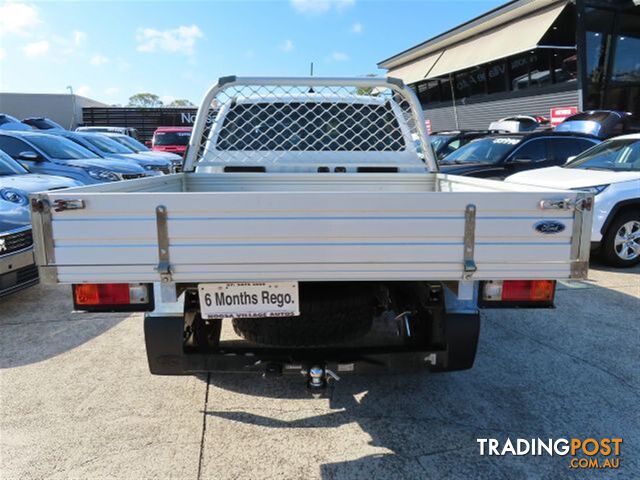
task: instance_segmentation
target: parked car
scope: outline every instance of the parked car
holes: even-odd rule
[[[549,128],[549,120],[541,116],[516,115],[514,116],[506,117],[490,124],[489,130],[496,132],[507,132],[511,133],[528,132],[532,132],[542,128]]]
[[[589,191],[595,195],[593,222],[591,236],[592,250],[599,252],[606,263],[619,267],[629,267],[640,263],[640,134],[632,134],[607,140],[575,157],[565,165],[519,173],[507,178],[507,182],[549,187]]]
[[[65,128],[56,122],[46,117],[29,117],[22,120],[22,124],[23,123],[30,126],[34,129],[39,130],[66,130]]]
[[[182,170],[183,157],[174,153],[159,151],[153,151],[141,142],[132,137],[122,134],[106,132],[101,134],[119,143],[128,148],[133,152],[148,155],[157,158],[161,158],[170,161],[175,173]]]
[[[67,177],[32,173],[19,162],[0,149],[0,196],[3,200],[22,205],[27,205],[27,198],[26,194],[34,192],[52,190],[82,185],[83,184]]]
[[[167,174],[172,172],[172,166],[170,161],[164,159],[151,157],[150,156],[136,153],[127,147],[99,133],[83,132],[71,132],[67,131],[61,132],[57,131],[56,133],[76,143],[89,150],[99,157],[110,159],[115,159],[135,163],[142,167],[145,170],[154,174]]]
[[[494,134],[470,142],[452,153],[439,162],[442,173],[486,178],[501,179],[520,171],[564,164],[569,157],[576,155],[598,143],[598,139],[587,135],[567,133],[543,132],[528,133]]]
[[[553,305],[556,279],[586,278],[588,253],[567,247],[588,240],[587,232],[569,225],[591,219],[585,208],[563,213],[567,228],[557,239],[542,234],[535,227],[565,227],[564,223],[550,221],[560,212],[540,208],[560,194],[570,204],[584,195],[580,192],[521,186],[488,180],[466,179],[440,174],[425,130],[420,106],[411,88],[387,78],[246,78],[225,76],[205,94],[194,130],[194,140],[205,147],[187,151],[184,174],[126,182],[115,191],[107,186],[74,188],[73,196],[52,192],[38,195],[37,201],[84,200],[85,208],[51,215],[32,213],[38,242],[56,261],[39,256],[39,266],[48,272],[47,281],[72,283],[75,310],[145,312],[144,328],[149,366],[153,374],[174,375],[210,371],[302,375],[312,392],[321,392],[330,378],[351,373],[384,373],[421,367],[441,372],[471,369],[475,359],[480,323],[479,307],[548,308]],[[242,340],[220,338],[222,322],[231,324]],[[213,104],[218,105],[214,128],[207,133],[206,116]],[[377,319],[383,317],[386,331],[367,336]],[[418,135],[424,158],[415,150],[413,134]],[[376,94],[356,94],[356,87]]]
[[[487,130],[457,130],[455,131],[443,131],[435,132],[429,136],[431,144],[437,157],[439,160],[445,157],[449,154],[472,140],[485,136],[491,133]]]
[[[37,132],[16,132],[0,131],[0,149],[29,169],[31,172],[50,175],[57,175],[74,179],[83,184],[91,184],[137,178],[148,176],[144,169],[138,165],[128,161],[101,158],[83,147],[59,135],[53,135]]]
[[[190,127],[160,127],[155,130],[152,138],[151,145],[152,150],[156,151],[169,152],[184,156],[190,139],[192,128]]]
[[[578,113],[567,118],[555,127],[555,131],[560,132],[576,132],[590,134],[602,139],[618,136],[623,134],[640,133],[640,116],[632,114],[628,112],[605,110],[592,110]]]
[[[77,127],[75,131],[80,132],[86,132],[103,133],[107,132],[123,134],[136,139],[139,139],[139,133],[137,129],[132,127],[126,127],[104,126],[80,126],[82,127]]]
[[[16,118],[10,115],[6,114],[0,114],[0,130],[21,131],[33,131],[33,128],[21,122]]]
[[[35,264],[32,247],[33,243],[30,222],[29,210],[25,207],[0,199],[0,297],[33,285],[38,282],[38,270]]]
[[[50,176],[29,173],[22,165],[0,150],[0,297],[37,283],[38,277],[37,268],[33,257],[31,227],[28,197],[29,193],[51,190],[57,190],[82,184],[65,177]]]

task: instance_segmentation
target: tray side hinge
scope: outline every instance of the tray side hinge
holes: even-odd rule
[[[465,213],[464,238],[463,267],[463,280],[470,280],[475,272],[478,270],[474,259],[475,239],[476,209],[476,205],[470,204],[466,206]]]
[[[582,196],[578,195],[576,199],[566,198],[558,198],[541,200],[539,203],[539,208],[543,210],[568,210],[587,211],[591,211],[593,206],[593,196]]]
[[[54,211],[58,212],[62,212],[68,210],[78,210],[85,209],[86,205],[84,199],[55,199],[52,205]]]

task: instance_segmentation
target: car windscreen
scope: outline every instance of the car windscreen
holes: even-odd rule
[[[188,145],[191,134],[191,132],[186,131],[182,132],[156,132],[154,135],[154,139],[153,141],[154,145],[158,145],[162,146],[167,145],[177,145],[184,146]]]
[[[42,119],[28,119],[23,122],[36,128],[41,130],[56,129],[63,129],[62,126],[50,120]]]
[[[44,152],[48,157],[64,160],[84,159],[91,158],[97,158],[95,154],[83,147],[65,138],[51,135],[45,135],[37,136],[29,136],[28,140],[38,148]]]
[[[132,149],[136,152],[143,152],[151,150],[142,143],[131,137],[127,136],[120,136],[116,137],[108,137],[111,139],[127,147]]]
[[[640,171],[640,139],[618,139],[604,142],[582,153],[563,168],[575,168],[595,170],[628,171]]]
[[[435,135],[430,135],[429,139],[435,151],[439,151],[445,144],[453,138],[453,135],[441,135],[437,134]]]
[[[606,120],[609,116],[614,115],[617,117],[619,116],[615,114],[610,112],[582,112],[569,117],[563,121],[592,121],[601,122]]]
[[[405,141],[397,119],[389,104],[340,103],[336,102],[266,102],[238,104],[232,106],[225,118],[219,134],[216,150],[233,151],[405,151]]]
[[[22,123],[16,118],[6,114],[2,114],[1,116],[0,114],[0,125],[4,124],[13,123]]]
[[[21,165],[4,152],[0,151],[0,176],[10,175],[25,174],[29,172]]]
[[[103,136],[97,135],[83,135],[84,139],[103,153],[110,154],[129,154],[134,153],[131,149],[109,138]]]
[[[522,141],[522,137],[517,137],[490,137],[478,139],[472,141],[452,152],[443,159],[442,164],[475,163],[482,163],[493,164],[501,161]]]

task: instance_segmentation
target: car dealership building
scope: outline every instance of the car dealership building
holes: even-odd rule
[[[640,113],[640,0],[515,0],[446,32],[380,62],[377,67],[389,70],[387,75],[400,78],[416,90],[432,130],[488,128],[490,122],[509,115],[541,115],[549,118],[551,109],[613,109]]]
[[[83,122],[83,108],[107,107],[107,104],[75,94],[39,93],[8,93],[0,92],[0,113],[9,114],[21,120],[27,117],[39,117],[46,116],[66,128],[73,129]]]

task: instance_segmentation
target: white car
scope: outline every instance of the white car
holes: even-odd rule
[[[532,185],[589,191],[595,195],[594,214],[592,232],[592,250],[599,251],[604,261],[611,265],[621,267],[630,267],[640,262],[640,133],[613,138],[593,147],[574,158],[561,167],[552,167],[518,173],[505,179],[508,182]]]

